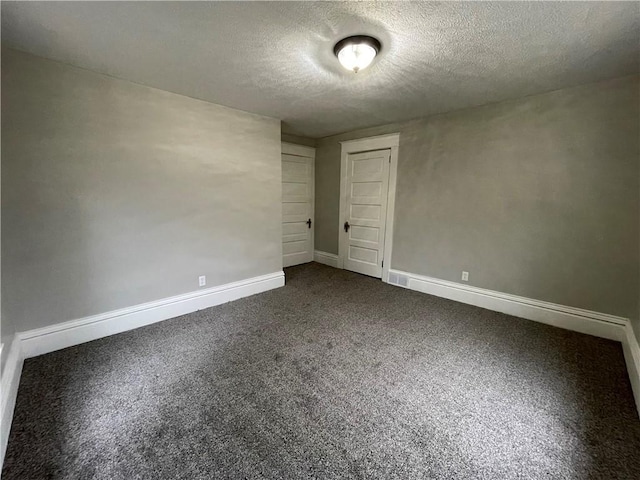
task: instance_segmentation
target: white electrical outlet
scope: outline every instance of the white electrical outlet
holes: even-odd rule
[[[463,271],[462,274],[462,281],[468,281],[469,279],[469,273],[465,271]]]
[[[201,287],[206,285],[206,276],[199,276],[199,286]]]

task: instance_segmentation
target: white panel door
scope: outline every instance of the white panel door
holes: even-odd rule
[[[383,260],[390,164],[390,149],[351,154],[347,155],[346,196],[346,215],[341,233],[341,251],[345,252],[344,261],[344,268],[353,271],[378,278],[382,278],[382,260]]]
[[[313,196],[313,158],[284,154],[282,154],[282,202],[283,222],[282,226],[283,238],[283,266],[287,267],[313,261],[313,247],[312,236],[313,210],[312,206]]]

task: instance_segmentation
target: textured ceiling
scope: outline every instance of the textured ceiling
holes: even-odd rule
[[[434,3],[430,2],[309,2],[257,3],[239,2],[212,3],[200,2],[2,2],[2,42],[18,49],[138,83],[283,120],[283,132],[319,137],[359,128],[400,121],[639,72],[640,5],[635,2]],[[362,33],[378,37],[383,43],[382,53],[372,66],[356,75],[343,70],[332,53],[334,43],[345,36]]]

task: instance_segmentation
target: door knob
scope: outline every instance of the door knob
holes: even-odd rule
[[[347,222],[344,223],[344,228],[345,232],[348,232],[350,227],[350,225],[347,220]]]
[[[312,221],[310,220],[312,219],[308,219],[307,222],[305,222],[308,226],[309,230],[311,227]]]

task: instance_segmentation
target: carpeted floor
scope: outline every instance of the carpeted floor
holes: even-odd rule
[[[315,264],[286,269],[287,287],[29,360],[25,362],[2,479],[215,479],[323,479],[640,479],[640,426],[619,344],[383,284],[378,280]]]

